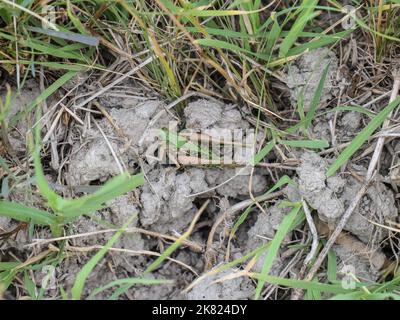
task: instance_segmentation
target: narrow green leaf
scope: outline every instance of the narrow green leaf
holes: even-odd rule
[[[300,280],[283,278],[264,274],[262,273],[251,273],[248,275],[252,278],[259,280],[259,284],[261,282],[265,283],[266,282],[273,284],[284,286],[291,288],[296,288],[310,290],[317,290],[321,292],[332,293],[340,294],[348,292],[348,289],[345,289],[340,285],[327,284],[311,281]]]
[[[370,122],[353,140],[348,147],[346,147],[338,157],[331,165],[328,169],[326,174],[328,178],[333,175],[344,163],[348,161],[351,157],[369,138],[375,131],[384,121],[391,112],[399,105],[400,101],[400,97],[398,97],[387,106],[373,118]]]
[[[104,207],[105,203],[134,189],[144,184],[144,174],[142,173],[132,176],[127,173],[114,177],[94,193],[75,199],[64,199],[58,202],[57,210],[70,220],[75,218],[83,214],[87,214],[100,209]]]
[[[4,201],[0,201],[0,216],[3,216],[15,219],[16,220],[24,222],[29,222],[31,221],[36,224],[50,226],[57,223],[56,217],[48,212],[44,211],[34,208],[25,206],[21,204],[12,202]]]
[[[30,277],[27,271],[25,269],[24,276],[24,287],[28,293],[28,294],[32,299],[36,299],[36,285],[32,279]]]
[[[329,250],[328,255],[327,273],[328,281],[332,283],[337,280],[337,258],[335,253],[333,250]]]
[[[12,92],[11,90],[7,90],[7,91],[4,102],[3,101],[1,96],[0,99],[0,122],[4,121],[7,117],[8,116],[11,105],[12,96]]]
[[[38,123],[34,130],[35,136],[35,140],[34,142],[30,140],[29,142],[33,156],[35,173],[36,181],[38,185],[41,195],[46,199],[49,206],[55,211],[57,211],[57,203],[63,199],[53,191],[50,187],[44,175],[43,169],[40,156],[41,136],[41,127]],[[37,112],[37,119],[39,119],[41,112]]]
[[[267,61],[269,60],[269,55],[267,54],[258,53],[248,50],[237,45],[220,40],[212,39],[207,39],[209,38],[205,39],[199,39],[195,40],[195,44],[196,43],[203,46],[208,46],[208,47],[224,49],[230,50],[237,53],[238,52],[246,53],[256,57],[264,60]]]
[[[275,141],[271,141],[266,145],[255,155],[250,159],[250,163],[253,167],[254,166],[264,159],[267,155],[271,152],[275,145]]]
[[[323,91],[327,75],[330,66],[329,62],[326,67],[324,69],[317,87],[309,107],[305,120],[305,129],[308,129],[311,125],[312,120],[314,119],[318,104],[319,104]]]
[[[316,4],[317,4],[317,0],[304,0],[301,6],[301,12],[294,24],[291,28],[288,34],[283,41],[280,46],[280,50],[279,55],[282,58],[286,57],[289,51],[298,38],[300,34],[303,30],[307,23],[309,21],[318,15],[318,12],[313,12]]]
[[[275,14],[271,14],[271,17],[274,21],[271,31],[267,33],[268,35],[267,42],[265,50],[266,53],[271,55],[272,57],[272,52],[280,36],[282,31],[281,27],[275,17]]]
[[[23,110],[10,120],[10,126],[14,126],[19,121],[27,114],[32,111],[35,107],[45,99],[47,98],[56,91],[63,85],[72,78],[77,75],[78,71],[69,71],[59,78],[47,88],[30,104],[23,109]]]
[[[311,289],[307,289],[306,292],[305,296],[306,300],[318,300],[316,301],[322,300],[321,290]],[[313,279],[312,282],[317,283],[318,283],[317,279]]]
[[[236,233],[239,228],[247,218],[253,207],[253,205],[251,205],[246,208],[246,209],[240,216],[237,220],[232,228],[231,232],[230,233],[230,239],[232,239]]]
[[[79,52],[74,52],[64,51],[62,47],[60,47],[46,43],[40,41],[35,39],[31,40],[30,39],[28,40],[20,40],[21,45],[29,47],[29,48],[37,50],[40,54],[49,55],[53,57],[56,57],[64,59],[71,59],[79,61],[86,63],[89,63],[89,61],[84,55],[77,53]]]
[[[316,38],[321,38],[317,40],[313,39],[306,43],[300,44],[296,46],[289,50],[286,57],[295,56],[303,53],[307,50],[311,51],[312,50],[330,45],[335,43],[343,39],[352,32],[355,30],[350,28],[349,30],[327,35],[315,34],[311,37]],[[298,37],[304,37],[304,33],[300,33]]]
[[[325,140],[281,140],[280,143],[284,145],[299,148],[319,149],[323,149],[329,147],[329,143]]]
[[[328,300],[389,300],[387,299],[396,300],[400,300],[400,296],[399,294],[391,293],[369,293],[359,290],[361,291],[352,292],[348,293],[338,294]]]
[[[230,16],[247,15],[258,12],[257,11],[257,10],[248,11],[240,10],[205,10],[189,9],[191,10],[187,10],[180,12],[180,15],[184,16],[197,17],[219,17]]]
[[[7,289],[10,285],[16,275],[16,272],[12,270],[7,270],[9,271],[0,272],[0,296],[4,295],[3,294]]]
[[[123,226],[120,230],[118,230],[102,249],[97,252],[85,265],[80,271],[77,276],[73,288],[71,289],[72,295],[73,300],[80,300],[82,295],[82,291],[83,291],[86,280],[89,275],[98,263],[112,246],[116,242],[133,220],[136,216],[132,216]]]
[[[281,244],[287,234],[291,229],[297,215],[301,208],[301,205],[296,205],[287,216],[283,219],[273,239],[270,243],[270,246],[265,257],[261,273],[264,276],[268,276],[274,260],[279,250]],[[266,281],[264,278],[260,278],[256,288],[255,299],[259,299],[262,290]]]
[[[373,118],[376,114],[360,106],[349,106],[341,105],[321,113],[318,115],[322,115],[338,111],[348,111],[357,112],[365,115],[371,118]]]
[[[21,263],[17,262],[0,262],[0,271],[8,271],[13,269],[19,265]]]
[[[210,149],[203,148],[200,144],[195,144],[188,141],[183,137],[178,134],[160,129],[159,131],[161,139],[178,150],[184,150],[188,151],[193,152],[197,155],[200,154],[206,156],[206,159],[219,160],[220,158]]]
[[[69,0],[67,0],[67,13],[69,18],[72,22],[76,29],[83,35],[88,34],[88,33],[85,28],[81,21],[76,17],[75,16],[72,7],[71,1]]]
[[[230,233],[230,238],[234,238],[233,237],[242,223],[245,221],[248,215],[253,207],[253,203],[244,211],[235,223]],[[284,185],[291,184],[289,185],[293,185],[295,184],[293,180],[289,177],[287,175],[283,175],[278,181],[275,185],[268,190],[265,194],[268,194],[280,188]]]
[[[115,286],[120,286],[127,285],[128,289],[133,286],[138,284],[141,285],[153,285],[168,284],[172,284],[173,282],[172,280],[158,279],[135,278],[123,278],[125,279],[121,279],[113,281],[104,286],[103,286],[92,291],[88,297],[88,299],[93,299],[95,296],[104,291]]]
[[[101,69],[101,66],[97,65],[90,66],[88,65],[78,64],[74,64],[69,62],[63,63],[53,62],[49,62],[35,61],[35,65],[42,65],[42,66],[58,70],[78,71],[82,71],[86,70],[90,68],[97,68]],[[25,65],[32,65],[32,61],[30,60],[19,60],[18,64]],[[12,64],[16,63],[15,62],[11,60],[2,60],[2,62]]]

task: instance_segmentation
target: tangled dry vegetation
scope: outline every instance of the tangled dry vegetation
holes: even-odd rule
[[[400,43],[400,3],[396,1],[219,1],[44,1],[31,1],[30,5],[4,0],[0,1],[0,83],[1,97],[0,192],[0,294],[7,299],[399,299],[399,264],[399,129]],[[246,138],[256,154],[244,154],[231,147],[243,142],[235,132],[254,129]],[[231,143],[210,146],[209,141],[224,139],[227,131]],[[153,134],[155,129],[170,148],[161,148]],[[235,159],[231,164],[220,163],[220,157]],[[167,163],[157,161],[161,153],[168,159]]]

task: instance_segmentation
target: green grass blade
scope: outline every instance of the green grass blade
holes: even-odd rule
[[[384,121],[390,113],[392,111],[399,105],[400,101],[400,97],[398,97],[387,106],[373,118],[367,126],[356,136],[348,147],[346,147],[338,157],[331,165],[328,169],[326,174],[328,178],[333,175],[344,163],[348,161],[351,157],[369,138],[375,131]]]
[[[34,208],[25,206],[21,204],[12,202],[4,201],[0,201],[0,216],[3,216],[15,219],[16,220],[24,222],[29,222],[31,221],[36,224],[50,226],[57,223],[56,217],[48,212]]]
[[[207,34],[215,36],[219,36],[229,38],[233,40],[236,38],[237,39],[250,39],[253,37],[252,36],[245,32],[233,31],[234,30],[225,29],[221,29],[209,27],[205,27],[204,30]],[[199,28],[195,27],[187,27],[186,29],[190,32],[197,34],[202,33],[202,32]],[[259,35],[257,36],[253,36],[256,37],[266,37],[265,36]]]
[[[301,208],[301,205],[296,205],[287,216],[283,219],[271,243],[264,261],[261,274],[264,275],[268,275],[272,266],[274,260],[277,254],[281,244],[283,240],[292,227],[296,217]],[[255,295],[255,299],[259,299],[262,290],[266,281],[265,279],[259,279],[257,286]]]
[[[21,263],[17,262],[0,262],[0,271],[8,271],[13,269],[19,265]]]
[[[148,266],[144,272],[144,274],[151,272],[154,270],[166,259],[176,250],[181,246],[183,241],[188,237],[184,234],[166,249],[159,257]]]
[[[35,140],[29,139],[29,144],[33,155],[35,175],[36,181],[38,185],[41,195],[46,199],[49,206],[55,211],[57,211],[57,207],[58,203],[62,201],[62,198],[53,191],[50,187],[44,175],[43,169],[40,156],[41,138],[41,127],[39,122],[35,128],[34,127]],[[36,118],[40,119],[41,112],[39,111]]]
[[[283,58],[286,57],[289,51],[298,38],[300,34],[303,30],[307,23],[309,21],[318,15],[318,12],[313,12],[317,3],[317,0],[304,0],[301,6],[301,12],[288,34],[283,41],[280,46],[279,57]]]
[[[291,288],[296,288],[308,290],[316,290],[322,292],[340,294],[348,292],[348,289],[344,289],[341,285],[327,284],[311,281],[299,280],[293,279],[289,279],[257,273],[250,273],[249,276],[253,278],[263,282],[263,283],[267,282],[273,284],[284,286]]]
[[[63,85],[68,81],[77,75],[79,73],[76,71],[69,71],[59,78],[41,93],[32,103],[27,106],[19,113],[14,117],[12,118],[10,122],[10,126],[13,126],[26,115],[34,109],[38,104],[42,102],[55,92]]]
[[[126,174],[122,174],[113,178],[95,192],[89,195],[76,199],[64,199],[59,202],[59,207],[57,208],[63,215],[69,219],[72,219],[83,214],[87,214],[96,210],[103,208],[106,202],[124,194],[144,184],[144,174],[141,173],[131,177],[127,172]]]
[[[330,66],[329,62],[326,67],[324,69],[322,75],[315,92],[314,94],[311,102],[305,119],[305,129],[308,129],[311,125],[312,120],[314,119],[318,104],[321,98],[328,71]]]
[[[264,159],[267,155],[271,152],[275,145],[275,141],[271,141],[266,145],[255,155],[250,159],[250,163],[253,167],[254,166]]]
[[[230,233],[230,238],[231,240],[239,228],[241,224],[245,221],[248,215],[253,207],[253,203],[245,210],[237,220],[232,228],[231,232]],[[291,185],[295,184],[293,180],[289,177],[287,175],[283,175],[273,187],[268,190],[265,194],[268,194],[280,188],[284,185],[290,184]]]
[[[35,61],[35,65],[39,65],[59,71],[60,70],[75,71],[77,72],[86,70],[89,68],[97,68],[101,69],[100,65],[95,65],[91,66],[80,64],[75,64],[68,62],[64,63],[40,61]],[[24,60],[20,59],[18,63],[22,65],[32,65],[32,61],[28,60]],[[15,62],[11,60],[2,60],[2,62],[12,64],[16,63]]]
[[[321,38],[317,40],[310,41],[306,43],[298,45],[289,50],[287,54],[288,58],[290,56],[295,56],[305,52],[307,50],[311,50],[319,48],[333,44],[343,39],[352,32],[354,31],[354,29],[350,29],[345,31],[339,32],[334,34],[326,35],[317,34],[313,36],[314,38],[319,37]],[[303,36],[302,32],[299,36]]]
[[[7,289],[10,285],[17,273],[18,272],[16,272],[12,270],[7,270],[9,271],[0,272],[0,296],[4,295],[3,294]]]
[[[124,224],[122,228],[118,230],[102,249],[97,252],[85,265],[80,271],[77,276],[73,287],[71,290],[72,295],[72,299],[76,300],[80,300],[82,295],[82,291],[83,291],[86,280],[89,275],[95,267],[104,256],[107,252],[123,233],[133,220],[136,216],[133,216]]]
[[[159,131],[161,139],[167,143],[168,145],[172,145],[174,147],[178,150],[183,150],[192,152],[197,155],[201,154],[207,157],[206,159],[218,160],[220,159],[211,149],[207,149],[203,147],[199,144],[192,143],[183,137],[178,134],[160,129]]]
[[[322,300],[322,298],[321,291],[314,289],[307,289],[305,295],[305,300]],[[318,282],[317,279],[313,279],[312,282]]]
[[[232,239],[241,225],[242,225],[247,218],[253,207],[253,205],[249,205],[245,210],[240,216],[237,220],[232,228],[232,229],[230,233],[230,239]]]
[[[194,218],[191,223],[187,231],[185,232],[172,244],[153,262],[148,266],[144,272],[144,274],[148,273],[154,270],[177,249],[182,245],[183,241],[185,241],[190,235],[196,221]],[[200,213],[205,209],[209,202],[209,200],[207,200],[207,201],[203,203],[198,212]]]
[[[82,23],[77,17],[75,17],[73,10],[72,5],[70,0],[67,0],[67,13],[69,18],[77,30],[83,35],[87,35],[88,33],[86,30],[85,26]]]
[[[395,300],[400,300],[400,296],[399,294],[391,293],[369,293],[359,290],[361,291],[352,292],[348,293],[338,294],[329,299],[330,300],[386,300],[390,299]]]
[[[230,50],[236,53],[240,52],[243,53],[249,54],[256,57],[266,61],[270,60],[269,59],[269,55],[267,54],[257,53],[246,49],[234,44],[225,41],[214,39],[199,39],[195,40],[196,45],[197,44],[208,47],[215,48]]]
[[[0,122],[4,121],[6,119],[10,109],[12,97],[12,90],[7,90],[7,92],[3,103],[2,96],[0,99]]]
[[[369,117],[369,118],[373,118],[375,115],[376,114],[360,106],[349,106],[341,105],[321,113],[318,115],[322,115],[338,111],[348,111],[357,112],[365,115]]]
[[[329,147],[329,143],[325,140],[281,140],[280,143],[284,145],[299,148],[318,149],[323,149]]]
[[[76,52],[72,52],[64,51],[62,47],[57,46],[46,43],[36,40],[24,40],[19,42],[23,45],[35,50],[39,51],[37,53],[41,55],[47,55],[64,59],[71,59],[79,61],[86,63],[89,63],[89,59],[86,58],[82,55]]]
[[[327,275],[328,281],[332,283],[337,280],[337,258],[335,252],[332,250],[331,249],[328,253],[327,273]]]
[[[103,286],[92,291],[90,295],[89,294],[88,299],[93,299],[95,296],[104,291],[115,286],[120,286],[129,285],[129,288],[135,285],[154,285],[167,284],[171,284],[175,281],[169,280],[161,279],[157,279],[135,278],[123,278],[125,279],[121,279],[113,281],[104,286]]]
[[[198,17],[221,17],[230,16],[247,15],[258,12],[257,11],[257,10],[248,11],[240,10],[203,10],[192,9],[184,11],[180,14],[183,16]]]
[[[265,50],[266,53],[271,55],[272,57],[272,52],[277,42],[282,31],[282,29],[279,23],[275,18],[275,14],[271,14],[271,18],[272,18],[274,22],[271,30],[268,34],[267,42]]]

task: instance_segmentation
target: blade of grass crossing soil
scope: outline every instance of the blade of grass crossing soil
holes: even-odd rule
[[[211,200],[207,200],[198,211],[195,216],[190,225],[187,231],[181,236],[170,246],[152,263],[150,265],[144,272],[144,274],[148,273],[152,271],[156,268],[168,257],[177,249],[181,246],[183,242],[191,233],[198,219],[207,206],[210,201]]]
[[[292,227],[296,217],[299,212],[301,208],[301,204],[296,204],[294,208],[290,212],[283,220],[278,229],[271,243],[264,261],[262,270],[261,275],[268,275],[271,269],[274,259],[275,259],[281,244],[283,240]],[[260,279],[257,285],[255,296],[255,299],[259,299],[262,290],[266,281],[264,279]]]
[[[121,279],[113,281],[104,286],[103,286],[92,291],[88,298],[88,299],[92,299],[97,295],[102,292],[110,288],[117,286],[121,287],[119,288],[130,287],[136,285],[150,285],[169,284],[174,282],[170,280],[158,279],[134,278],[123,278],[125,279]]]
[[[92,271],[107,252],[112,246],[119,238],[134,219],[137,216],[135,215],[128,220],[123,226],[120,230],[118,230],[102,249],[97,252],[96,255],[91,258],[85,265],[78,274],[75,281],[74,285],[71,291],[73,300],[80,300],[81,298],[85,283],[87,278]]]
[[[280,46],[280,50],[279,55],[282,58],[287,56],[287,54],[298,38],[300,34],[304,29],[308,21],[314,18],[318,13],[313,12],[318,1],[316,0],[303,0],[301,7],[301,12],[298,17],[288,34],[283,41]]]
[[[369,138],[375,131],[385,120],[390,113],[392,111],[399,105],[400,101],[400,97],[398,97],[386,107],[377,115],[373,118],[370,122],[353,140],[348,147],[346,147],[338,157],[332,164],[328,169],[326,174],[328,178],[333,175],[344,163],[348,161],[351,157]]]

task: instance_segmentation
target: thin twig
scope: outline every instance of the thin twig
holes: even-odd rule
[[[303,210],[305,214],[306,218],[312,237],[312,243],[310,251],[307,255],[303,263],[303,265],[298,275],[298,278],[302,279],[304,276],[306,272],[308,266],[315,255],[318,247],[318,233],[312,217],[311,214],[310,210],[305,200],[303,198],[302,202]],[[292,292],[291,296],[291,300],[298,300],[302,297],[303,293],[302,289],[294,289]]]
[[[228,212],[229,208],[226,207],[229,206],[229,202],[226,198],[222,198],[220,202],[221,211],[222,211],[217,217],[217,218],[212,226],[207,239],[205,252],[206,262],[204,266],[204,271],[208,271],[213,265],[215,261],[215,258],[213,248],[212,249],[213,245],[214,236],[219,225],[227,218],[229,213]]]
[[[129,77],[134,74],[148,64],[152,62],[155,58],[151,56],[138,65],[128,72],[111,83],[102,89],[98,91],[94,94],[77,105],[74,107],[79,109],[79,108],[83,107],[88,103],[94,99],[100,96],[104,93],[112,88],[125,79]]]
[[[358,205],[358,204],[368,189],[372,180],[365,182],[362,186],[345,212],[342,217],[328,241],[322,250],[313,266],[307,275],[305,279],[307,281],[311,281],[315,275],[328,253],[328,252],[338,237],[354,211]]]
[[[15,48],[16,66],[16,81],[18,90],[19,90],[21,85],[20,76],[20,71],[19,56],[19,52],[18,41],[15,41]],[[17,16],[15,13],[13,16],[13,25],[15,38],[16,40],[18,36],[17,33]],[[13,0],[14,5],[15,4],[15,0]]]
[[[16,3],[12,2],[8,0],[3,0],[1,1],[11,6],[27,13],[30,15],[31,15],[38,19],[43,23],[45,24],[50,28],[56,31],[60,31],[59,30],[55,24],[51,22],[32,11]]]
[[[98,129],[105,140],[108,147],[112,155],[115,160],[119,170],[122,175],[125,171],[121,163],[110,142],[107,137],[103,131],[100,126],[94,118],[93,121]]]
[[[314,264],[308,273],[303,279],[307,281],[312,281],[312,280],[322,264],[326,257],[329,251],[341,233],[344,227],[347,223],[353,212],[356,208],[361,199],[366,192],[370,184],[368,181],[363,184],[361,188],[344,214],[324,247],[318,256]],[[293,300],[299,300],[303,297],[303,293],[304,293],[302,289],[298,289],[293,291],[291,298]],[[306,269],[305,263],[299,273],[299,278],[302,279]]]
[[[58,154],[56,138],[55,137],[54,131],[52,131],[49,135],[51,138],[50,142],[51,160],[51,165],[54,170],[57,171],[59,167],[60,163],[59,154]],[[44,69],[42,65],[40,68],[40,79],[39,83],[40,91],[43,92],[45,91],[44,74]],[[41,102],[43,113],[47,113],[48,111],[48,107],[46,99],[42,99],[44,100]],[[52,116],[53,112],[49,114],[48,119],[49,121],[45,121],[45,125],[48,131],[51,127],[52,125],[48,122],[50,121]]]
[[[140,255],[157,256],[161,256],[161,254],[156,252],[145,250],[135,250],[120,248],[119,248],[112,247],[107,250],[111,252],[127,253],[125,254],[140,256]],[[85,247],[79,247],[67,245],[65,248],[66,250],[76,252],[88,252],[96,250],[100,250],[104,248],[104,246],[100,245],[96,245]],[[169,257],[166,258],[166,259],[175,263],[189,270],[193,273],[198,276],[197,272],[190,266],[176,259]],[[58,248],[54,247],[52,247],[52,251],[58,251]]]
[[[255,202],[251,199],[247,199],[247,200],[242,201],[230,207],[224,214],[224,216],[229,215],[227,214],[232,215],[236,213],[238,211],[245,209],[254,203]],[[254,198],[257,202],[261,202],[271,200],[275,198],[277,198],[283,195],[283,191],[276,191],[278,192],[268,193]],[[228,261],[230,256],[230,251],[231,245],[232,235],[230,235],[228,241],[228,243],[225,257],[225,261]]]
[[[222,186],[228,183],[234,179],[238,176],[242,174],[246,169],[247,171],[249,166],[245,166],[238,170],[233,176],[221,183],[213,187],[207,189],[203,191],[192,194],[187,195],[184,197],[192,197],[199,196],[199,195],[207,193],[213,190],[217,189]]]
[[[307,265],[309,264],[315,255],[318,245],[318,235],[317,230],[310,212],[310,210],[305,200],[303,200],[302,203],[303,208],[309,228],[312,235],[312,243],[310,251],[306,257],[303,264]]]
[[[28,248],[34,246],[42,245],[54,242],[85,237],[92,236],[100,234],[111,233],[118,231],[118,229],[104,229],[106,230],[101,230],[90,232],[66,236],[48,239],[33,239],[33,242],[24,246]],[[164,239],[175,242],[179,238],[163,234],[143,229],[141,228],[133,227],[125,229],[125,234],[134,233],[141,233],[145,235],[151,236]],[[181,243],[186,246],[191,247],[194,251],[199,252],[203,252],[203,247],[195,242],[189,240],[185,240]]]
[[[372,176],[379,162],[385,141],[385,137],[381,135],[378,139],[370,164],[368,168],[366,179],[369,180]],[[394,80],[392,92],[390,98],[389,103],[393,102],[396,98],[400,87],[400,70],[397,70],[393,72],[393,74]],[[390,119],[392,115],[392,111],[383,123],[382,130],[384,130],[389,127],[390,123]]]

